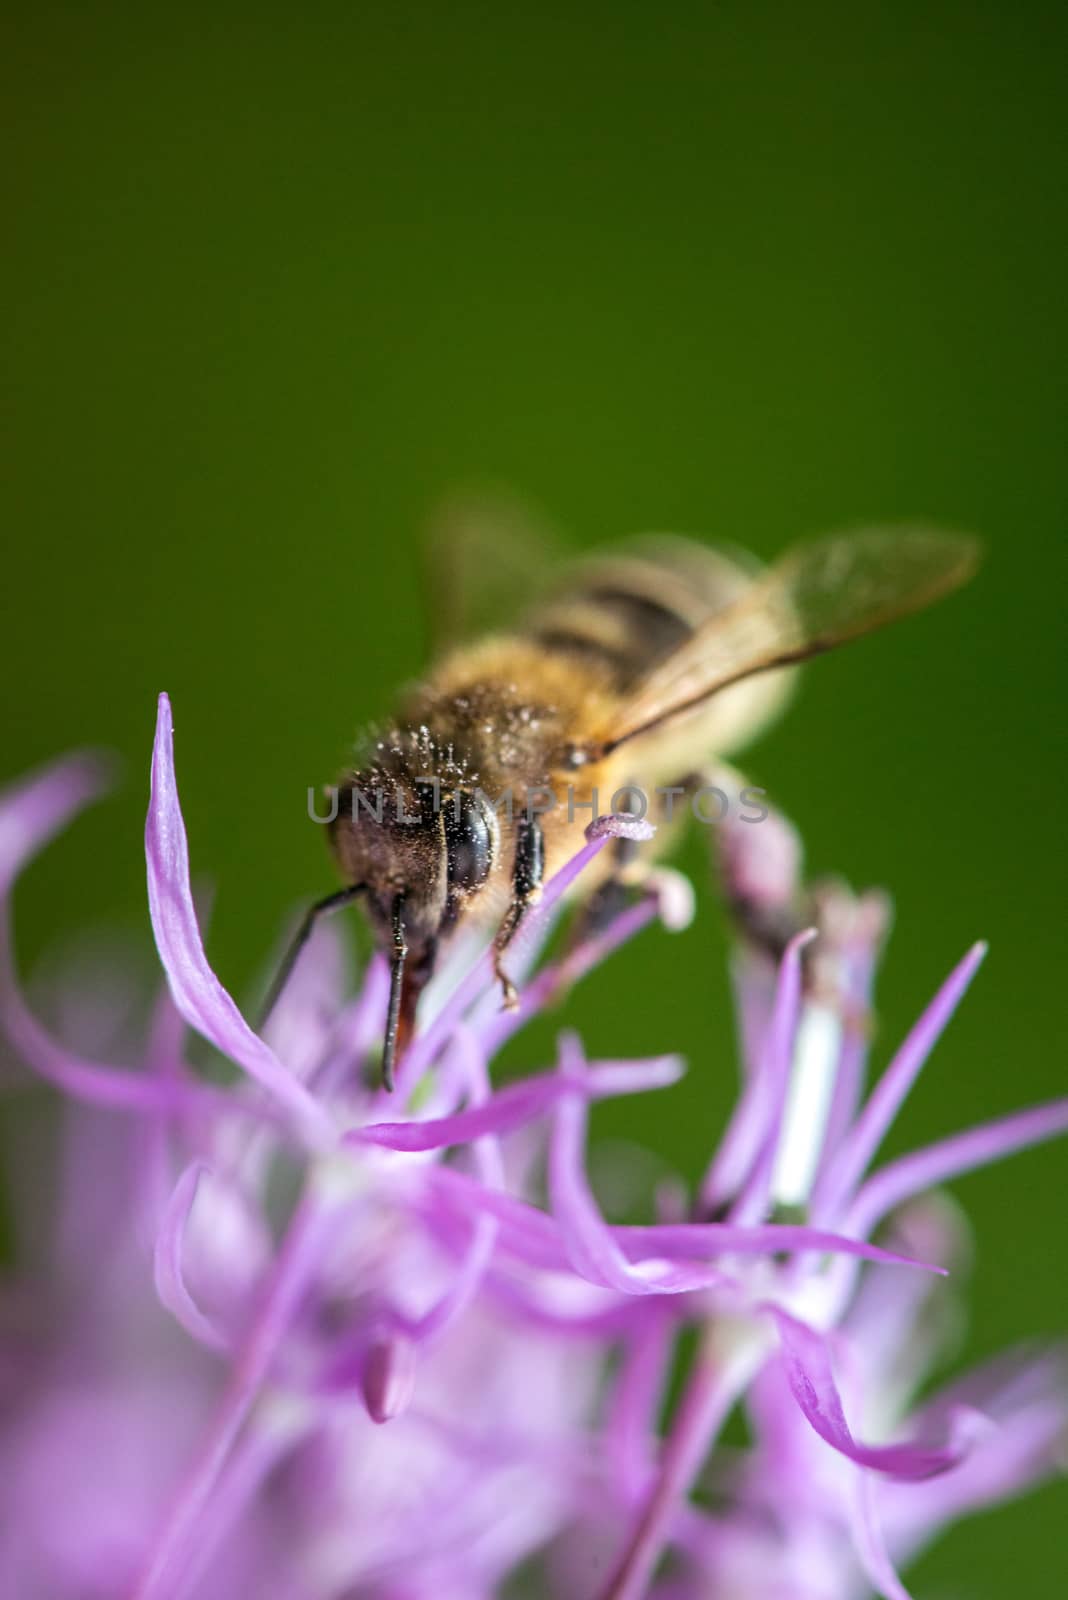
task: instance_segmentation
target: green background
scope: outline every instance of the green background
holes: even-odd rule
[[[1066,538],[1066,11],[1050,4],[902,3],[265,8],[7,7],[3,43],[7,432],[3,500],[3,775],[87,741],[123,752],[126,786],[35,866],[18,894],[23,961],[82,926],[146,929],[140,837],[156,691],[171,691],[194,868],[218,884],[210,951],[225,982],[246,993],[293,905],[334,885],[320,833],[305,819],[306,786],[332,779],[350,737],[422,659],[417,536],[441,495],[465,483],[505,484],[560,524],[576,548],[654,526],[734,539],[768,556],[798,537],[859,522],[922,516],[982,533],[990,555],[980,582],[946,606],[814,666],[795,710],[752,754],[748,766],[804,829],[812,866],[892,888],[899,920],[881,983],[879,1061],[972,938],[989,936],[992,956],[893,1134],[893,1150],[1063,1089],[1066,877],[1063,840]],[[702,882],[701,915],[685,936],[650,933],[575,993],[567,1010],[597,1054],[683,1048],[693,1065],[683,1087],[602,1116],[603,1137],[634,1136],[695,1176],[729,1104],[733,1067],[721,920],[695,840],[685,862]],[[957,1185],[980,1238],[967,1357],[1064,1324],[1064,1149],[1053,1146]],[[1056,1594],[1068,1584],[1063,1486],[953,1532],[914,1572],[918,1595]],[[517,1059],[545,1060],[548,1024]]]

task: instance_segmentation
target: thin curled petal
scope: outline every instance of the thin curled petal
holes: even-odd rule
[[[556,1107],[549,1151],[549,1187],[551,1207],[559,1225],[566,1256],[575,1270],[589,1281],[629,1294],[682,1293],[708,1287],[719,1280],[719,1275],[699,1266],[674,1267],[664,1260],[646,1259],[631,1263],[602,1217],[586,1178],[584,1162],[586,1122],[586,1106],[581,1087],[584,1071],[576,1040],[571,1035],[561,1042],[561,1075],[573,1090]]]
[[[669,1319],[659,1316],[644,1319],[629,1334],[624,1344],[619,1370],[612,1387],[610,1407],[605,1428],[606,1459],[624,1497],[634,1503],[649,1481],[659,1444],[658,1418],[673,1354],[674,1326]]]
[[[450,1116],[420,1121],[373,1123],[345,1134],[345,1142],[378,1144],[397,1151],[422,1152],[446,1148],[490,1135],[504,1135],[548,1112],[563,1096],[576,1090],[556,1073],[532,1076],[499,1090],[484,1102]],[[668,1085],[678,1081],[683,1069],[678,1057],[666,1056],[646,1062],[614,1063],[591,1068],[581,1090],[595,1099]]]
[[[970,1441],[966,1437],[936,1444],[919,1441],[873,1446],[857,1441],[849,1429],[834,1376],[828,1344],[822,1334],[779,1308],[768,1307],[779,1332],[786,1375],[796,1402],[815,1432],[834,1449],[862,1467],[905,1481],[921,1481],[951,1469],[962,1460]]]
[[[332,1040],[332,1031],[345,999],[345,950],[338,923],[320,917],[279,995],[264,1029],[264,1039],[292,1074],[306,1083],[312,1071],[317,1068]]]
[[[532,1204],[513,1195],[486,1187],[479,1179],[450,1166],[434,1164],[423,1169],[423,1193],[413,1192],[409,1203],[435,1228],[458,1219],[467,1238],[471,1218],[484,1212],[496,1218],[502,1226],[501,1242],[511,1253],[530,1264],[553,1270],[565,1270],[568,1264],[558,1227],[553,1218]]]
[[[473,1228],[468,1224],[466,1236],[457,1249],[460,1264],[439,1299],[415,1321],[390,1306],[386,1318],[390,1330],[373,1344],[364,1361],[362,1385],[365,1402],[374,1422],[392,1421],[407,1409],[415,1390],[420,1359],[427,1348],[444,1337],[463,1316],[480,1291],[490,1267],[500,1228],[500,1221],[488,1211],[475,1214]],[[491,1095],[487,1065],[474,1035],[462,1025],[458,1029],[448,1064],[466,1084],[472,1107],[477,1111]],[[480,1181],[491,1190],[505,1187],[504,1165],[496,1138],[482,1130],[473,1142],[473,1154]],[[455,1240],[445,1241],[452,1248]]]
[[[892,908],[888,895],[870,889],[860,899],[844,952],[845,971],[842,976],[841,998],[846,1014],[843,1042],[824,1141],[824,1168],[829,1166],[831,1153],[835,1152],[853,1124],[859,1107],[866,1077],[869,1039],[864,1020],[871,1015],[876,968],[892,919]]]
[[[957,1471],[926,1484],[921,1497],[889,1484],[879,1498],[888,1529],[908,1543],[922,1541],[953,1520],[1026,1490],[1064,1462],[1068,1425],[1068,1380],[1063,1351],[1054,1349],[1036,1356],[1034,1350],[1009,1352],[952,1384],[947,1392],[934,1400],[936,1410],[948,1401],[980,1405],[993,1423]]]
[[[1005,1350],[945,1385],[926,1403],[924,1409],[944,1410],[956,1404],[977,1407],[1000,1423],[1006,1422],[1018,1408],[1055,1406],[1062,1413],[1068,1410],[1068,1347],[1063,1342],[1051,1344],[1032,1343]]]
[[[258,1306],[233,1361],[230,1378],[196,1456],[162,1526],[145,1554],[141,1575],[131,1591],[133,1600],[158,1600],[181,1586],[188,1561],[192,1558],[199,1524],[242,1428],[269,1373],[279,1347],[306,1294],[336,1228],[337,1214],[304,1196],[299,1203],[264,1285]]]
[[[31,860],[88,805],[102,797],[108,785],[107,764],[100,756],[79,752],[52,763],[4,790],[0,798],[0,896],[5,902],[18,877]],[[9,909],[5,903],[0,934],[0,1017],[11,1044],[28,1065],[62,1088],[98,1104],[145,1109],[161,1104],[158,1086],[94,1062],[82,1060],[53,1039],[28,1009],[18,985],[13,957]]]
[[[6,896],[22,870],[83,808],[102,797],[110,785],[112,766],[104,755],[91,752],[78,752],[53,762],[5,789],[0,796],[0,896]]]
[[[330,1131],[329,1119],[317,1102],[248,1025],[233,1000],[212,971],[205,956],[190,888],[187,840],[176,787],[173,757],[173,728],[170,702],[165,694],[160,696],[152,765],[151,796],[146,826],[146,855],[150,912],[156,942],[175,1004],[188,1023],[260,1083],[294,1115],[307,1133],[325,1141]]]
[[[545,1076],[517,1083],[499,1091],[485,1105],[467,1108],[452,1115],[419,1121],[373,1123],[344,1134],[346,1144],[373,1144],[404,1152],[424,1152],[449,1148],[488,1135],[504,1135],[544,1114],[564,1092],[557,1079]]]
[[[766,1121],[764,1089],[760,1068],[763,1058],[763,1042],[767,1027],[768,999],[768,979],[762,965],[758,966],[744,952],[731,963],[738,1042],[741,1050],[742,1086],[726,1127],[707,1166],[700,1188],[700,1209],[705,1215],[720,1212],[739,1192],[756,1159]]]
[[[754,1164],[730,1213],[732,1221],[751,1223],[762,1217],[766,1209],[789,1083],[800,1008],[801,986],[801,952],[817,935],[817,930],[809,928],[796,935],[787,945],[780,966],[771,1021],[764,1044],[764,1056],[755,1088],[759,1097],[764,1131]]]
[[[249,1106],[209,1086],[164,1079],[113,1067],[84,1057],[66,1047],[43,1026],[26,1003],[14,972],[9,928],[0,907],[0,1026],[21,1060],[37,1074],[73,1098],[106,1109],[131,1113],[179,1114],[201,1110],[253,1110]]]
[[[467,1249],[448,1288],[438,1301],[415,1325],[412,1331],[418,1344],[424,1345],[440,1339],[462,1316],[477,1296],[491,1262],[498,1235],[498,1222],[489,1215],[478,1218]]]
[[[946,1269],[845,1235],[788,1224],[766,1224],[750,1228],[728,1224],[683,1224],[607,1226],[609,1238],[628,1264],[651,1256],[664,1261],[677,1260],[701,1263],[718,1255],[765,1256],[816,1251],[822,1254],[843,1255],[943,1274]],[[438,1165],[426,1169],[424,1176],[429,1209],[440,1215],[443,1210],[466,1217],[483,1211],[496,1217],[503,1227],[503,1242],[530,1262],[559,1270],[566,1269],[569,1259],[560,1219],[513,1195],[490,1190],[469,1175],[451,1168]]]
[[[558,1108],[550,1167],[550,1196],[560,1224],[567,1258],[573,1269],[590,1282],[628,1294],[651,1294],[659,1287],[650,1277],[629,1263],[598,1212],[575,1155],[583,1134],[585,1120],[581,1105],[571,1100]],[[670,1279],[661,1278],[659,1286],[666,1292],[681,1292],[708,1285],[708,1275],[683,1273]]]
[[[899,1158],[876,1172],[860,1190],[849,1213],[847,1227],[866,1236],[890,1210],[911,1196],[948,1180],[1054,1138],[1068,1134],[1068,1096],[1057,1100],[982,1124]]]
[[[490,1265],[499,1232],[499,1223],[492,1215],[484,1214],[477,1217],[471,1239],[452,1282],[434,1307],[421,1318],[415,1332],[422,1345],[441,1338],[460,1318],[478,1294]],[[464,1027],[458,1031],[456,1049],[467,1085],[472,1111],[477,1114],[490,1100],[491,1088],[487,1065],[476,1038]],[[474,1142],[473,1153],[480,1181],[489,1188],[505,1188],[505,1177],[503,1161],[497,1138],[484,1131]]]
[[[987,945],[977,942],[949,976],[907,1036],[873,1090],[851,1131],[844,1137],[838,1153],[814,1197],[814,1205],[822,1212],[833,1211],[852,1195],[919,1074],[954,1013],[986,953]]]
[[[641,1059],[593,1062],[588,1065],[586,1073],[589,1095],[592,1100],[629,1095],[672,1086],[681,1080],[685,1072],[685,1063],[682,1057],[672,1054]]]
[[[457,1031],[456,1050],[459,1066],[467,1084],[470,1107],[476,1111],[481,1110],[491,1100],[492,1088],[487,1057],[476,1035],[466,1026]],[[492,1189],[504,1190],[507,1185],[504,1157],[498,1138],[492,1133],[477,1137],[472,1143],[472,1153],[476,1172],[485,1186]]]
[[[356,1064],[362,1061],[383,1034],[389,990],[389,966],[380,952],[373,956],[366,970],[360,995],[342,1009],[334,1025],[331,1039],[310,1079],[320,1099],[327,1102],[356,1074]]]
[[[191,1336],[215,1351],[228,1348],[228,1341],[220,1329],[200,1310],[186,1284],[183,1267],[183,1249],[186,1227],[191,1213],[200,1179],[208,1170],[204,1163],[194,1160],[181,1174],[165,1209],[154,1252],[154,1281],[159,1299]]]
[[[632,1334],[636,1325],[636,1310],[658,1303],[649,1299],[643,1302],[612,1296],[610,1291],[588,1284],[582,1286],[592,1298],[575,1306],[571,1293],[563,1296],[527,1290],[516,1272],[497,1273],[491,1268],[486,1280],[488,1292],[493,1302],[530,1329],[544,1329],[575,1343],[591,1340],[625,1338]]]
[[[165,1212],[171,1186],[170,1159],[171,1132],[166,1116],[150,1115],[139,1132],[135,1192],[139,1216],[137,1226],[140,1242],[152,1248]],[[181,1057],[185,1028],[184,1022],[174,1007],[167,987],[164,983],[159,988],[148,1031],[148,1039],[144,1054],[147,1073],[161,1083],[181,1081],[187,1074]]]
[[[137,1113],[175,1113],[223,1106],[226,1097],[206,1086],[161,1080],[83,1057],[55,1038],[34,1015],[22,992],[15,967],[8,895],[21,871],[85,806],[100,798],[108,786],[110,770],[106,759],[88,753],[64,758],[4,792],[0,804],[0,1026],[24,1064],[70,1096],[107,1109]]]
[[[414,1341],[404,1332],[392,1332],[373,1343],[366,1355],[362,1380],[362,1392],[369,1416],[375,1423],[382,1424],[394,1420],[406,1411],[415,1390],[418,1366],[418,1349]]]
[[[644,1249],[669,1258],[680,1256],[699,1258],[704,1255],[737,1254],[749,1256],[814,1253],[853,1256],[884,1264],[915,1268],[940,1276],[948,1275],[944,1266],[881,1247],[843,1233],[809,1227],[802,1224],[763,1224],[748,1226],[725,1223],[684,1223],[649,1225],[621,1225],[610,1230],[629,1256]]]
[[[866,1573],[876,1592],[886,1600],[913,1600],[895,1569],[884,1539],[876,1508],[873,1481],[861,1468],[855,1475],[851,1511],[854,1542]]]

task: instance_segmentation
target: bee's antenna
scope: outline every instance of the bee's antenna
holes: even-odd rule
[[[258,1018],[258,1028],[261,1032],[270,1017],[303,949],[320,917],[341,909],[351,903],[366,888],[363,883],[341,889],[314,904],[305,915],[287,950],[269,989]]]
[[[402,920],[404,893],[397,893],[392,904],[392,915],[393,953],[390,970],[390,988],[382,1062],[382,1082],[387,1092],[392,1092],[394,1085],[394,1074],[405,963],[408,951]]]

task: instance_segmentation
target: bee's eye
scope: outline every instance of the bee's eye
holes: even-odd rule
[[[479,887],[489,875],[493,856],[493,834],[485,808],[476,796],[461,793],[449,798],[444,807],[448,881],[450,886],[471,889]]]

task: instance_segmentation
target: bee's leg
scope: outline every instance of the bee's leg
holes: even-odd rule
[[[561,964],[565,971],[572,956],[585,944],[601,935],[627,907],[633,900],[636,886],[634,881],[614,874],[602,882],[576,910],[567,928],[561,956]],[[561,987],[568,988],[570,983],[565,977]]]
[[[516,986],[502,966],[505,952],[518,930],[526,910],[540,895],[544,866],[544,836],[539,822],[535,816],[521,815],[516,824],[516,846],[513,872],[512,901],[494,939],[494,971],[502,989],[503,1002],[505,1009],[514,1009],[518,1003]]]
[[[573,960],[584,947],[604,934],[628,908],[644,900],[653,901],[665,926],[676,930],[687,926],[693,915],[693,893],[688,880],[675,870],[657,865],[635,840],[617,839],[608,847],[611,852],[609,875],[577,909],[569,924],[559,965],[560,977],[553,994],[554,1001],[561,1000],[570,986]]]

